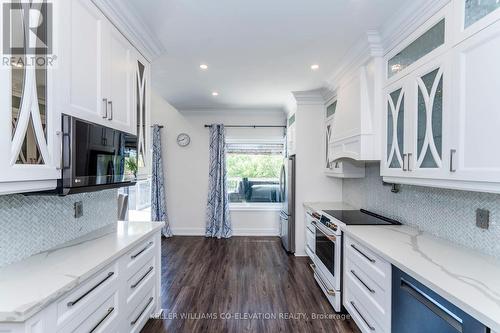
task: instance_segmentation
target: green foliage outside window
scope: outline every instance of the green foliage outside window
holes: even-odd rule
[[[283,160],[281,155],[261,155],[239,154],[227,154],[227,169],[229,178],[246,178],[275,179],[279,179],[282,164]]]

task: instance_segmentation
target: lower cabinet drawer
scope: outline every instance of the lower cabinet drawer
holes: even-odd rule
[[[156,246],[155,242],[155,238],[149,238],[136,247],[132,250],[124,257],[125,263],[125,267],[127,278],[131,275],[136,273],[144,264],[147,261],[156,254],[155,251]]]
[[[371,277],[359,267],[349,260],[346,259],[344,269],[344,278],[345,276],[344,287],[353,291],[353,293],[357,294],[359,299],[364,305],[372,310],[374,316],[386,326],[390,324],[391,298],[391,292],[382,288],[370,278]],[[390,281],[388,281],[388,286],[390,289]]]
[[[308,228],[306,228],[306,250],[309,249],[309,250],[313,255],[314,258],[315,248],[315,233],[314,233]]]
[[[356,323],[360,330],[364,333],[390,333],[390,328],[389,330],[385,329],[376,321],[369,308],[365,307],[355,296],[350,290],[346,289],[344,293],[344,305],[347,310]]]
[[[93,308],[92,312],[87,315],[79,316],[75,318],[57,333],[81,332],[90,333],[99,333],[118,332],[118,302],[119,304],[118,295],[118,291],[116,291],[103,301],[96,302],[88,307]]]
[[[127,304],[133,304],[135,298],[140,297],[145,289],[149,289],[154,287],[154,281],[156,278],[155,258],[153,257],[142,267],[133,275],[128,279],[126,287],[127,293]]]
[[[57,327],[64,327],[68,322],[73,321],[75,317],[80,316],[92,310],[91,304],[108,295],[109,293],[118,288],[118,263],[115,263],[95,275],[68,295],[64,297],[56,303],[57,313]]]
[[[130,311],[124,324],[123,332],[129,332],[131,333],[140,332],[145,324],[149,319],[152,313],[156,311],[155,306],[157,300],[154,298],[156,297],[155,288],[151,288],[134,308],[133,306],[131,311]]]

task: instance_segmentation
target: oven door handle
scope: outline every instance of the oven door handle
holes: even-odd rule
[[[317,228],[315,229],[321,232],[321,233],[331,241],[335,243],[337,240],[336,236],[332,235],[330,235],[324,232],[320,226],[319,226],[317,222],[313,221],[312,224]]]

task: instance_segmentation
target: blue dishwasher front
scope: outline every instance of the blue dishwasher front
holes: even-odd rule
[[[437,294],[397,268],[393,266],[392,272],[392,332],[397,333],[484,333],[491,332],[488,328],[478,321]]]

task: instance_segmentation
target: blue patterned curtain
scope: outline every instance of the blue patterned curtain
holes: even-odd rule
[[[161,140],[161,129],[159,125],[155,124],[153,127],[152,136],[152,175],[151,198],[151,217],[152,221],[162,221],[166,223],[162,231],[163,236],[171,238],[172,234],[169,224],[167,213],[165,188],[164,187],[164,177]]]
[[[206,216],[206,237],[221,238],[230,238],[232,235],[232,229],[229,211],[229,197],[227,187],[226,162],[226,156],[225,133],[224,125],[219,125],[215,124],[210,127],[210,138],[209,183]]]

